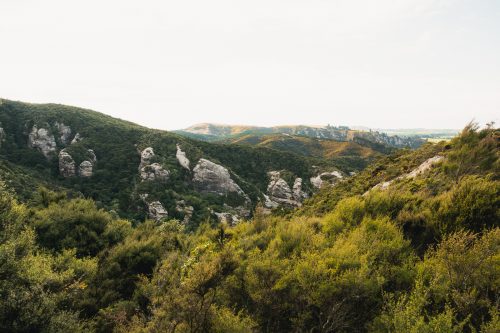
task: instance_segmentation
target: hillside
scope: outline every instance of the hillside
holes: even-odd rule
[[[302,125],[290,126],[260,127],[224,125],[205,123],[203,124],[198,124],[182,130],[174,131],[177,133],[184,136],[211,142],[230,139],[236,139],[241,136],[251,135],[258,136],[273,134],[280,134],[298,136],[302,136],[319,139],[327,139],[348,142],[355,142],[369,147],[412,148],[417,148],[426,141],[415,136],[406,136],[388,135],[382,132],[367,130],[354,130],[344,126],[335,127],[329,125],[324,127],[316,126],[306,126]]]
[[[393,149],[387,147],[382,145],[372,145],[372,147],[351,141],[339,141],[328,139],[320,139],[303,136],[279,134],[270,134],[264,135],[246,134],[223,140],[221,142],[233,144],[266,147],[282,151],[287,151],[299,155],[329,160],[349,171],[359,171],[365,167],[376,158],[390,153]]]
[[[89,110],[54,104],[42,105],[0,100],[1,161],[5,167],[1,170],[16,169],[16,177],[10,177],[7,172],[2,179],[15,183],[12,187],[26,200],[32,199],[37,187],[64,188],[73,196],[82,195],[93,199],[99,206],[136,221],[143,221],[148,216],[155,219],[176,218],[187,223],[191,229],[206,219],[225,219],[238,220],[251,217],[253,208],[259,203],[263,203],[270,209],[288,209],[300,206],[304,198],[309,196],[317,189],[310,179],[324,173],[338,172],[340,167],[347,173],[353,166],[314,156],[305,157],[286,150],[244,146],[220,143],[216,144],[189,139],[173,133],[150,129]],[[277,178],[273,180],[269,172],[279,172]],[[25,177],[23,181],[15,179]]]
[[[0,301],[0,331],[5,332],[378,332],[498,332],[500,325],[498,309],[500,290],[500,131],[491,127],[482,129],[470,124],[460,135],[449,142],[425,145],[414,151],[398,151],[375,162],[355,176],[338,181],[335,186],[326,186],[298,209],[285,215],[269,215],[259,206],[252,219],[234,226],[224,221],[216,225],[205,223],[190,233],[179,220],[130,222],[96,206],[93,200],[68,197],[65,192],[43,190],[22,206],[6,183],[0,184]],[[196,148],[208,155],[218,153],[218,159],[241,151],[239,146],[226,145],[224,152],[216,145],[204,144]],[[25,166],[9,169],[12,176],[23,173]],[[132,134],[143,129],[126,125]],[[261,151],[246,146],[250,153]],[[155,132],[158,141],[166,139]]]

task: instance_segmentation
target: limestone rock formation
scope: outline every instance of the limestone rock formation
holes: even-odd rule
[[[60,135],[60,139],[62,143],[66,145],[70,142],[70,138],[72,133],[70,126],[67,126],[63,123],[55,122],[55,126],[58,130]]]
[[[93,165],[90,161],[84,160],[86,161],[81,162],[79,166],[79,175],[82,177],[86,177],[84,178],[91,177],[93,174]]]
[[[179,144],[176,145],[177,148],[176,157],[180,165],[184,168],[190,171],[190,162],[189,160],[186,156],[185,152],[182,151]]]
[[[140,176],[142,181],[164,181],[168,180],[170,174],[168,170],[166,170],[158,163],[152,163],[154,164],[146,165],[140,169]]]
[[[220,195],[226,195],[229,193],[235,193],[249,200],[248,198],[241,188],[231,179],[229,171],[222,166],[205,159],[200,159],[199,161],[193,170],[194,174],[193,179],[193,183],[198,190],[205,193],[212,193]]]
[[[95,165],[97,161],[97,158],[95,154],[94,150],[90,149],[88,149],[89,161],[93,164],[91,165]]]
[[[67,153],[64,149],[59,152],[59,171],[62,176],[66,178],[70,177],[74,177],[76,175],[75,162],[71,155]]]
[[[155,155],[154,151],[152,147],[146,147],[141,153],[141,161],[139,166],[139,170],[140,170],[145,166],[150,164],[151,160]]]
[[[166,209],[165,209],[160,201],[154,201],[152,202],[146,203],[147,205],[148,213],[148,217],[158,222],[168,217],[168,213]]]
[[[44,128],[38,128],[35,124],[28,136],[28,146],[39,150],[43,153],[46,158],[50,158],[53,153],[55,153],[57,147],[54,135],[50,133],[48,129]]]
[[[74,144],[79,142],[83,140],[83,137],[81,137],[80,133],[76,133],[76,134],[73,139],[72,138],[71,144]]]
[[[310,180],[311,184],[316,188],[319,189],[326,185],[332,185],[336,184],[339,180],[343,178],[342,174],[338,171],[333,171],[331,172],[324,172],[314,177],[311,177]]]
[[[142,181],[164,181],[168,180],[170,173],[169,171],[165,169],[158,163],[150,163],[155,155],[154,151],[152,147],[149,147],[144,149],[141,153],[141,161],[139,167],[139,171],[140,177]]]
[[[302,186],[303,182],[302,178],[297,177],[294,182],[294,184],[292,190],[293,193],[292,194],[295,201],[300,202],[301,202],[308,197],[307,193],[302,190]]]
[[[430,158],[425,161],[416,168],[410,172],[399,176],[391,180],[379,183],[363,194],[363,195],[367,195],[370,191],[376,189],[385,190],[389,188],[395,181],[405,179],[414,179],[419,175],[429,170],[436,164],[444,159],[444,157],[439,155]]]
[[[294,182],[293,191],[285,180],[281,178],[281,175],[279,171],[269,171],[268,174],[270,181],[267,188],[267,195],[266,200],[263,204],[268,208],[275,208],[279,205],[282,205],[290,207],[300,207],[303,200],[308,195],[302,191],[302,178],[296,178]]]

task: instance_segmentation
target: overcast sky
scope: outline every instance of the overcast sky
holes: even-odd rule
[[[177,0],[139,1],[117,0],[0,0],[0,97],[31,102],[52,102],[85,107],[155,128],[176,129],[202,122],[261,125],[302,124],[362,125],[381,128],[459,128],[472,119],[483,122],[494,120],[498,123],[500,114],[500,0],[490,0]]]

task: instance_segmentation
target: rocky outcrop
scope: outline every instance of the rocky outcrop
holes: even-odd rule
[[[205,159],[200,159],[196,166],[194,167],[193,172],[194,172],[193,181],[194,186],[200,191],[206,193],[212,193],[220,195],[226,195],[230,193],[235,193],[249,200],[248,198],[241,188],[231,178],[229,171],[222,166]]]
[[[79,174],[80,176],[85,178],[90,177],[93,175],[93,165],[90,161],[84,160],[86,161],[81,162],[79,166]]]
[[[142,181],[164,181],[168,180],[170,174],[168,170],[166,170],[158,163],[151,163],[153,164],[143,166],[140,171],[140,176]]]
[[[81,177],[91,177],[93,174],[93,168],[97,161],[95,153],[90,149],[88,149],[88,160],[85,160],[80,163],[76,171],[76,164],[73,158],[66,150],[67,149],[62,149],[59,154],[59,171],[62,176],[66,178],[76,176],[77,174]]]
[[[158,163],[150,163],[155,155],[154,151],[152,147],[148,147],[141,152],[141,160],[139,168],[139,174],[142,181],[164,181],[168,180],[170,173],[169,171],[165,169]]]
[[[75,162],[71,155],[68,153],[63,149],[64,150],[61,150],[58,157],[59,157],[59,171],[62,176],[66,178],[70,177],[74,177],[76,175]]]
[[[307,197],[306,193],[302,191],[302,178],[296,178],[294,182],[293,191],[290,187],[286,181],[282,179],[279,171],[269,171],[268,174],[270,181],[267,188],[267,196],[265,196],[265,200],[264,204],[266,208],[275,208],[280,205],[291,207],[300,207],[303,200]]]
[[[95,165],[97,162],[97,158],[95,154],[94,150],[90,149],[87,150],[89,158],[88,160],[93,164],[91,165]]]
[[[437,155],[431,158],[430,158],[425,161],[415,169],[411,171],[411,172],[404,176],[404,178],[414,178],[423,173],[427,171],[437,163],[442,161],[444,157],[439,155]]]
[[[436,164],[442,161],[445,157],[438,155],[430,158],[425,161],[416,168],[410,172],[399,176],[391,180],[379,183],[363,194],[363,195],[367,195],[370,191],[375,189],[384,190],[388,189],[394,182],[398,180],[409,179],[413,179],[429,170]]]
[[[193,214],[194,210],[193,206],[187,206],[184,200],[178,200],[180,201],[176,201],[176,211],[179,213],[183,214],[183,223],[185,224],[189,223]]]
[[[308,197],[307,193],[302,190],[303,181],[301,177],[300,179],[299,177],[295,179],[294,184],[292,190],[292,194],[295,201],[299,202],[303,202],[304,199],[308,198]]]
[[[63,144],[66,145],[69,143],[70,143],[70,139],[72,132],[70,126],[67,126],[63,123],[55,122],[55,126],[58,130],[60,135],[60,139]]]
[[[166,209],[165,209],[160,201],[155,201],[147,203],[148,215],[148,217],[158,222],[168,217],[168,213]]]
[[[163,206],[161,202],[157,200],[155,201],[148,201],[149,194],[147,193],[143,193],[145,194],[140,194],[139,196],[146,206],[146,207],[148,218],[152,219],[158,222],[168,217],[168,213],[167,211]]]
[[[31,148],[37,149],[43,153],[46,158],[50,158],[56,151],[57,145],[53,134],[51,134],[49,130],[45,128],[38,128],[35,124],[29,134],[28,139],[28,146]]]
[[[190,171],[190,162],[188,158],[186,156],[185,152],[182,151],[179,144],[177,144],[176,147],[177,148],[176,157],[178,161],[181,166],[189,171]]]
[[[154,151],[152,147],[146,147],[141,153],[141,161],[139,166],[139,170],[140,170],[145,166],[150,164],[151,162],[151,160],[155,155]]]
[[[316,188],[319,189],[326,185],[334,185],[340,180],[343,178],[342,174],[338,171],[334,171],[330,172],[324,172],[314,177],[311,177],[310,180],[311,184]]]
[[[83,137],[79,134],[81,133],[76,133],[76,134],[73,139],[72,138],[71,144],[74,144],[79,142],[83,140]]]

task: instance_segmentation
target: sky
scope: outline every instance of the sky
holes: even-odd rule
[[[203,122],[268,126],[284,124],[339,125],[360,125],[377,128],[460,128],[473,119],[481,123],[500,120],[500,0],[174,0],[79,0],[0,0],[0,98],[38,103],[60,103],[88,108],[150,127],[172,130]]]

